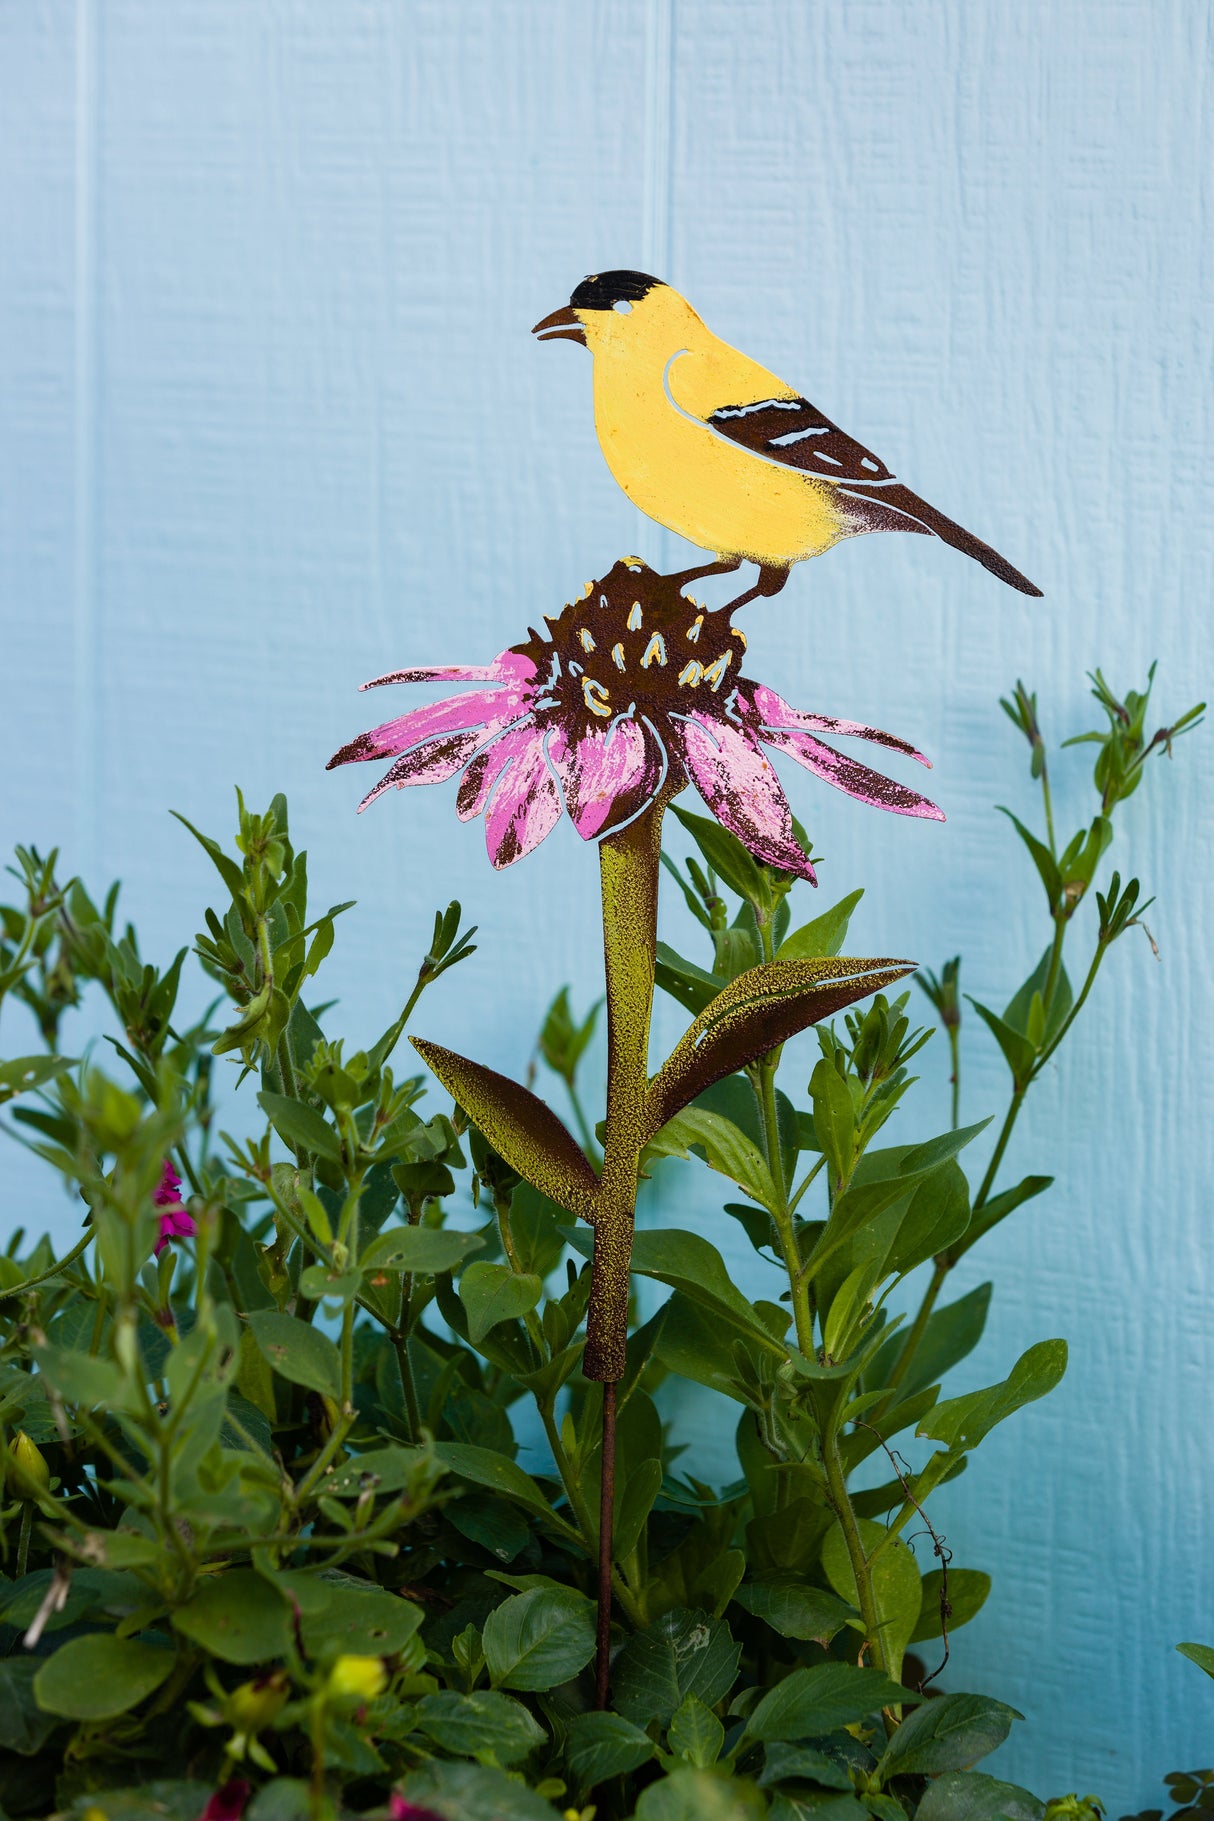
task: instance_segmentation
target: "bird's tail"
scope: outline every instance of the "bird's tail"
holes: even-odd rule
[[[862,484],[845,486],[839,490],[851,496],[875,502],[915,521],[917,527],[922,527],[976,560],[1001,580],[1026,595],[1040,597],[1042,592],[991,547],[940,512],[899,482],[867,488]]]

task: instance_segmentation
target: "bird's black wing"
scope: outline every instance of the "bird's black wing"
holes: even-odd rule
[[[897,530],[933,534],[973,558],[1011,587],[1030,595],[1040,595],[1040,590],[988,545],[932,507],[895,478],[883,462],[803,398],[783,399],[773,398],[750,404],[718,408],[706,421],[718,433],[760,457],[800,471],[810,478],[834,484],[855,532]]]
[[[885,464],[804,398],[767,400],[745,405],[720,407],[707,420],[713,429],[753,453],[830,482],[886,482],[895,478]]]

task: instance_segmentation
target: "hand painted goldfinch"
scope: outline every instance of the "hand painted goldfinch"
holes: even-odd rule
[[[568,339],[580,342],[594,355],[594,407],[597,432],[609,469],[628,497],[652,519],[718,556],[698,574],[732,571],[746,558],[761,568],[757,584],[731,606],[780,590],[793,564],[822,553],[843,539],[876,530],[933,534],[970,556],[1011,586],[1033,597],[1042,593],[999,554],[901,484],[884,463],[768,370],[714,336],[679,292],[645,273],[623,270],[589,276],[574,290],[569,304],[542,320],[532,332],[542,340]]]

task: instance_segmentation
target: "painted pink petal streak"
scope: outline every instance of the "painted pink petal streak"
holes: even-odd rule
[[[843,755],[808,733],[789,730],[765,730],[761,738],[795,759],[814,774],[860,801],[899,814],[944,821],[943,812],[922,795]]]
[[[421,707],[359,735],[336,753],[328,763],[327,770],[351,762],[363,762],[400,754],[438,736],[476,727],[483,728],[482,740],[490,737],[522,711],[521,699],[517,691],[473,691]]]
[[[665,771],[665,752],[655,732],[645,723],[623,719],[601,732],[595,727],[571,742],[564,728],[557,728],[547,750],[563,789],[567,811],[580,836],[586,841],[603,835],[632,819],[656,793]]]
[[[883,745],[912,757],[930,768],[930,761],[906,741],[869,726],[835,718],[811,714],[794,708],[769,687],[744,680],[738,688],[745,708],[747,696],[764,729],[800,729],[809,732],[826,732],[841,737],[855,737]]]
[[[504,868],[529,853],[551,832],[561,815],[560,793],[545,760],[541,743],[534,739],[503,772],[489,801],[486,813],[486,846],[494,868]]]
[[[714,816],[759,858],[816,884],[815,871],[794,837],[790,808],[772,765],[753,742],[728,723],[697,716],[673,725],[690,775]]]
[[[392,786],[399,788],[445,781],[462,768],[485,738],[483,730],[476,729],[432,741],[405,754],[394,763],[358,806],[359,814]]]
[[[523,653],[507,649],[488,666],[434,666],[412,667],[385,674],[360,685],[362,690],[388,685],[434,681],[496,681],[524,685],[533,679],[536,673],[535,663]]]
[[[481,814],[505,768],[532,745],[542,748],[542,736],[530,719],[518,727],[501,734],[472,758],[462,777],[457,797],[457,813],[461,820],[469,820]]]

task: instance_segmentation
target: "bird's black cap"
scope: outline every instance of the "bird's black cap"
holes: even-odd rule
[[[649,275],[633,270],[617,270],[587,276],[572,293],[570,304],[573,309],[596,309],[609,310],[619,301],[636,302],[645,297],[649,291],[660,286],[664,282]]]

